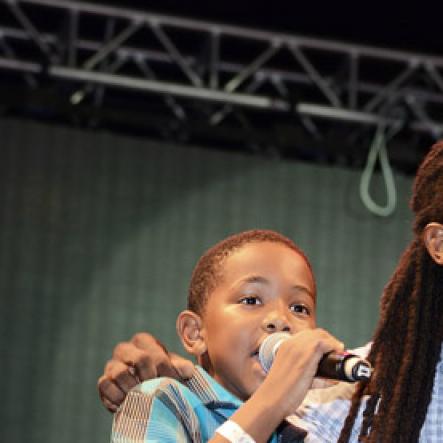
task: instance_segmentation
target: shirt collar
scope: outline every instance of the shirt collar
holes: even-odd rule
[[[193,391],[197,395],[204,405],[210,409],[216,409],[220,408],[225,409],[230,409],[237,410],[243,402],[223,387],[200,366],[196,366],[193,376],[189,379],[185,381],[186,386]]]
[[[226,419],[227,419],[244,403],[223,387],[200,366],[196,366],[193,376],[184,382],[187,387],[197,395],[204,405],[209,409],[215,411]],[[306,431],[293,423],[284,420],[277,431],[280,436],[278,441],[282,443],[287,442],[302,441],[307,434]]]

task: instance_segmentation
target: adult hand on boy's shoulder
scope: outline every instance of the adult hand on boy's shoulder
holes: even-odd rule
[[[127,393],[136,385],[143,381],[162,376],[171,377],[177,379],[187,379],[191,377],[195,366],[189,361],[175,354],[169,353],[164,346],[154,337],[147,333],[137,333],[132,337],[131,341],[118,343],[114,349],[112,359],[106,363],[103,374],[98,380],[97,386],[101,400],[106,408],[112,412],[116,411],[125,398]]]

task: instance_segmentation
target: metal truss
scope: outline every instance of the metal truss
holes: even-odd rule
[[[106,107],[106,94],[118,90],[148,97],[159,96],[173,119],[181,123],[190,119],[189,102],[202,104],[207,125],[215,128],[233,116],[249,127],[254,120],[248,113],[261,113],[268,118],[292,118],[315,138],[322,139],[322,121],[350,123],[356,127],[381,126],[393,128],[393,134],[404,128],[436,138],[443,134],[443,57],[419,54],[239,27],[168,16],[88,2],[55,0],[0,0],[0,72],[21,76],[31,90],[37,87],[40,76],[71,85],[68,98],[73,107],[90,100],[97,107]]]

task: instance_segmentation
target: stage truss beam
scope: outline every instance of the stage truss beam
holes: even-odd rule
[[[114,89],[161,95],[173,119],[186,122],[189,112],[181,100],[192,100],[211,104],[206,111],[207,123],[213,126],[222,125],[225,119],[239,109],[247,116],[247,112],[253,110],[275,113],[277,117],[295,114],[313,135],[322,136],[318,120],[347,122],[365,126],[383,125],[400,128],[404,126],[439,139],[443,132],[443,57],[385,49],[274,32],[258,30],[78,1],[42,0],[0,0],[0,67],[0,71],[22,75],[29,88],[37,88],[39,77],[43,76],[72,85],[69,99],[74,107],[91,96],[96,106],[106,106],[106,92]]]

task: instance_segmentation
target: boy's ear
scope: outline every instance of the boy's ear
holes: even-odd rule
[[[427,225],[424,229],[423,234],[423,240],[428,251],[431,256],[436,263],[443,266],[443,225],[439,223],[433,222]]]
[[[204,337],[203,322],[200,316],[194,312],[188,310],[184,310],[178,315],[176,325],[177,332],[186,351],[196,357],[202,356],[207,351],[206,343]]]

